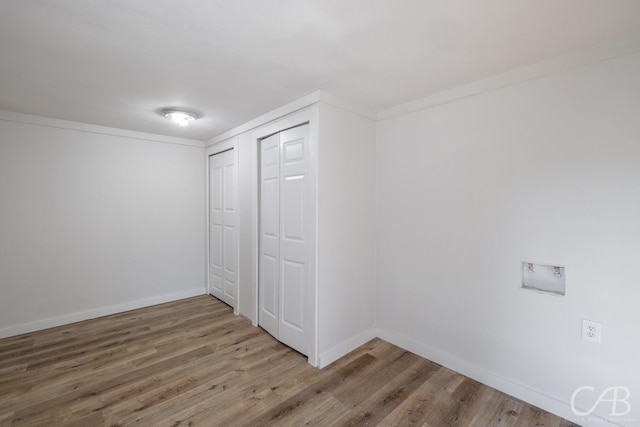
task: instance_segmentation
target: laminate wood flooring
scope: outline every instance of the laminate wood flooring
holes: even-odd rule
[[[245,319],[234,315],[228,306],[209,296],[201,296],[0,340],[0,426],[330,426],[520,426],[568,427],[573,424],[379,339],[374,339],[322,370],[311,367],[303,356],[280,343]]]

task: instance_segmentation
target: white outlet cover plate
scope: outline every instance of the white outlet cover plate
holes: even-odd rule
[[[599,344],[601,343],[602,329],[602,325],[596,322],[584,319],[583,318],[582,325],[582,339],[588,341],[594,342]]]

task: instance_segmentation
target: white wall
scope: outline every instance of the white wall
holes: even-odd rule
[[[112,134],[101,132],[106,129],[64,122],[46,120],[23,123],[0,118],[0,337],[198,294],[205,293],[205,248],[203,144],[193,141],[191,145],[170,138],[115,130]]]
[[[576,387],[595,386],[596,394],[580,393],[578,403],[586,411],[606,387],[620,385],[630,388],[632,413],[611,420],[623,426],[640,424],[640,340],[637,329],[640,324],[638,268],[640,260],[640,56],[636,53],[513,85],[378,122],[377,141],[377,194],[379,261],[378,325],[381,336],[455,369],[565,416],[573,415],[567,406]],[[528,261],[566,265],[567,287],[564,298],[520,290],[520,262]],[[593,344],[579,338],[582,318],[603,323],[602,345]],[[607,418],[612,406],[601,404],[595,413]],[[589,424],[589,419],[578,419],[579,424]]]
[[[239,283],[238,288],[239,304],[238,313],[251,320],[255,325],[259,320],[255,316],[257,296],[255,291],[256,287],[256,256],[253,244],[257,231],[256,226],[253,222],[253,211],[258,202],[254,200],[254,189],[257,179],[257,165],[254,161],[257,144],[251,137],[251,132],[246,132],[238,136],[238,203],[239,251]]]
[[[319,103],[320,121],[318,151],[318,293],[319,343],[320,365],[324,366],[374,337],[376,296],[375,288],[375,124],[373,120],[325,103]]]

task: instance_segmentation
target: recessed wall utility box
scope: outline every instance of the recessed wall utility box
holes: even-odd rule
[[[564,296],[566,283],[565,270],[564,266],[540,264],[524,261],[522,264],[522,288],[551,294]]]

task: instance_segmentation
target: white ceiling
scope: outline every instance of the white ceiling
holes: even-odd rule
[[[0,5],[0,109],[93,124],[205,140],[317,89],[360,102],[375,110],[387,108],[512,69],[636,35],[640,30],[640,0],[191,0],[1,0]],[[203,118],[183,129],[157,114],[157,109],[170,106],[189,107],[201,113]]]

